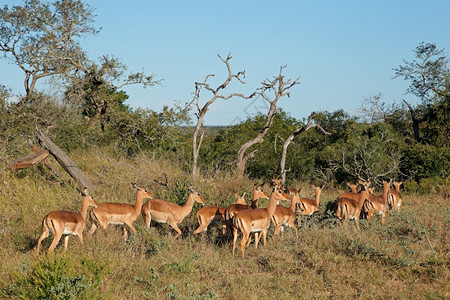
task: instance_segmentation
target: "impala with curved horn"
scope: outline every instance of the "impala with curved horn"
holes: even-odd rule
[[[224,217],[225,211],[227,207],[207,206],[202,208],[198,211],[196,215],[199,225],[199,227],[192,234],[198,234],[202,232],[207,231],[208,226],[212,220],[220,221],[224,221]],[[237,198],[235,204],[247,205],[245,198],[245,191],[241,197],[238,193],[234,193]]]
[[[252,232],[255,232],[255,248],[257,248],[261,233],[262,233],[264,246],[266,245],[267,230],[269,226],[277,205],[277,201],[284,200],[289,200],[289,197],[282,191],[280,187],[276,186],[273,191],[269,199],[269,203],[267,208],[249,209],[238,212],[233,220],[233,244],[232,255],[234,256],[236,241],[237,241],[238,230],[242,232],[243,236],[241,242],[242,257],[244,257],[246,244]]]
[[[190,214],[193,208],[194,203],[196,202],[201,204],[205,204],[205,200],[201,197],[200,193],[196,192],[192,187],[189,187],[190,194],[189,195],[186,204],[183,206],[170,202],[160,199],[152,199],[148,201],[143,205],[142,210],[142,215],[147,228],[149,228],[152,220],[159,223],[167,223],[178,233],[175,235],[175,239],[179,237],[182,233],[180,229],[178,228],[178,224],[182,222],[184,218]]]
[[[135,234],[136,230],[133,224],[141,212],[141,209],[143,204],[143,200],[147,198],[153,198],[154,196],[151,192],[135,183],[131,184],[137,189],[136,194],[136,201],[134,205],[132,205],[125,203],[104,203],[98,204],[97,208],[92,209],[90,213],[90,217],[92,221],[92,225],[89,232],[91,236],[98,228],[105,229],[110,224],[123,226],[123,237],[126,238],[128,234],[125,225]]]
[[[36,251],[39,255],[40,246],[42,241],[49,236],[49,233],[52,232],[54,236],[53,240],[48,250],[48,253],[52,253],[63,235],[65,235],[64,250],[67,250],[69,237],[71,235],[79,236],[78,237],[82,246],[83,246],[83,233],[85,226],[85,222],[88,208],[91,206],[96,207],[98,204],[89,193],[86,187],[82,193],[82,204],[80,213],[65,211],[52,211],[43,218],[42,225],[42,232],[38,240]]]

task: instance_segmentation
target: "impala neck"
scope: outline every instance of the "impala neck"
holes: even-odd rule
[[[291,199],[290,210],[295,213],[296,207],[296,205],[299,201],[299,197],[297,193],[293,193]]]
[[[274,214],[276,209],[278,199],[276,199],[276,195],[273,191],[269,199],[269,203],[268,205],[267,210],[269,213],[271,219]]]
[[[193,208],[194,202],[195,202],[194,197],[192,193],[190,193],[188,197],[187,201],[184,206],[181,206],[181,216],[183,219],[188,215],[190,214]]]
[[[319,205],[319,200],[320,198],[321,190],[317,189],[319,190],[316,190],[315,203],[318,208]]]
[[[141,211],[143,204],[144,196],[144,192],[140,190],[137,190],[136,197],[136,201],[134,205],[134,209],[135,209],[137,215],[138,215],[142,212]]]
[[[83,196],[82,199],[83,199],[82,202],[80,214],[83,220],[85,221],[86,219],[88,207],[87,196]]]
[[[387,202],[388,195],[390,187],[389,183],[387,182],[383,182],[383,193],[382,198],[385,205]]]
[[[256,196],[256,191],[253,192],[253,193],[251,206],[253,210],[254,209],[258,208],[258,201],[259,199],[257,195]]]
[[[368,192],[364,190],[363,189],[360,193],[360,198],[357,204],[357,210],[360,211],[361,211],[362,208],[365,202],[365,201],[368,197]]]

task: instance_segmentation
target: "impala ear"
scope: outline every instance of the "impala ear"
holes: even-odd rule
[[[139,190],[142,189],[135,183],[131,183],[133,187]]]
[[[242,198],[246,198],[245,197],[246,192],[245,191],[242,195]]]
[[[82,192],[83,197],[84,196],[88,196],[89,194],[89,192],[87,188],[85,187]]]
[[[195,191],[193,186],[189,186],[188,189],[191,193],[194,193]]]

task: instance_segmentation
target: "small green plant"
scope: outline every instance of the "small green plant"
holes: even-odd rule
[[[92,261],[85,259],[81,259],[81,269],[76,265],[71,257],[60,255],[54,255],[47,257],[39,257],[35,260],[27,263],[12,276],[11,281],[6,292],[7,296],[16,297],[23,299],[100,299],[100,297],[95,290],[101,282],[101,278],[105,273],[107,267],[99,265]]]

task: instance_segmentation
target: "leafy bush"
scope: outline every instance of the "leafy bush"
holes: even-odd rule
[[[9,296],[14,296],[25,299],[101,299],[97,289],[101,283],[103,275],[108,271],[105,266],[84,257],[81,261],[81,266],[77,266],[73,258],[61,255],[56,255],[47,257],[40,257],[26,264],[12,276],[8,289],[5,293]]]

